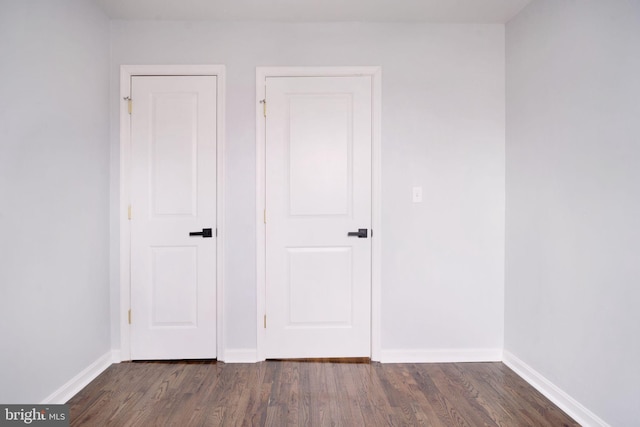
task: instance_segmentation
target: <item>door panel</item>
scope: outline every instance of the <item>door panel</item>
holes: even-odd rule
[[[289,141],[290,193],[290,215],[347,215],[351,214],[352,174],[353,133],[351,113],[353,106],[349,94],[318,95],[310,94],[289,97],[290,137]]]
[[[131,139],[132,143],[131,194],[132,215],[131,224],[131,359],[183,359],[216,357],[216,239],[189,236],[189,232],[216,227],[216,76],[134,76],[132,82]]]
[[[151,275],[151,297],[150,304],[152,308],[151,319],[151,327],[154,328],[166,326],[195,327],[197,322],[197,276],[198,252],[197,247],[150,247],[152,260]],[[179,287],[173,285],[180,282]]]
[[[151,97],[151,133],[150,137],[153,142],[151,149],[151,178],[150,182],[153,199],[152,203],[154,216],[165,215],[178,216],[183,215],[196,216],[197,178],[196,160],[198,146],[197,119],[198,98],[196,93],[153,93]]]
[[[347,236],[348,232],[371,227],[371,77],[287,77],[267,78],[266,159],[266,358],[328,357],[370,357],[371,261],[371,240]]]
[[[352,254],[351,248],[288,248],[289,275],[288,279],[289,289],[289,317],[287,327],[304,326],[326,327],[345,326],[352,326],[353,310],[352,304],[353,300]],[[332,307],[331,311],[325,308]]]

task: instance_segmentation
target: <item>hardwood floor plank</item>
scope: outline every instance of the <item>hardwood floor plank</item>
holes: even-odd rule
[[[407,367],[403,375],[407,384],[407,392],[412,402],[412,406],[418,425],[438,427],[448,427],[438,415],[436,410],[428,399],[418,383],[416,373],[420,368],[416,365],[412,365]]]
[[[417,425],[418,423],[413,409],[411,405],[412,401],[406,398],[410,393],[408,389],[407,383],[402,374],[407,371],[401,366],[396,365],[380,371],[384,375],[383,386],[387,392],[389,403],[393,409],[394,423],[401,425]]]
[[[301,361],[270,361],[254,364],[226,364],[213,361],[163,362],[133,362],[114,364],[69,401],[71,426],[115,426],[119,427],[176,426],[180,427],[207,426],[429,426],[437,427],[474,426],[578,426],[575,422],[502,363],[411,364],[347,363],[340,361]]]
[[[369,366],[366,364],[359,365],[353,364],[344,364],[336,367],[338,371],[338,375],[337,378],[343,380],[338,385],[340,392],[338,396],[339,401],[344,401],[347,405],[346,411],[348,418],[353,425],[368,425],[363,418],[363,414],[359,407],[359,402],[358,397],[360,393],[356,385],[355,375],[362,375]],[[360,369],[360,372],[356,373],[358,368]]]
[[[439,389],[434,382],[430,373],[437,369],[437,365],[427,365],[423,368],[416,367],[414,375],[423,393],[433,408],[438,419],[446,426],[467,426],[467,423],[459,415],[455,407],[452,403],[450,398]]]
[[[577,423],[560,410],[537,390],[533,389],[516,374],[505,366],[505,382],[509,388],[515,392],[518,400],[522,404],[526,403],[531,410],[528,412],[533,412],[537,417],[537,419],[542,419],[547,422],[549,426],[560,426],[564,427],[580,425]]]
[[[456,405],[463,417],[473,425],[496,426],[497,424],[485,410],[486,409],[477,402],[478,391],[467,385],[468,382],[460,372],[455,370],[455,364],[438,364],[439,372],[437,372],[438,377],[442,381],[437,384],[440,389],[445,388],[446,392],[456,397]]]
[[[502,394],[498,392],[484,381],[478,379],[478,372],[476,368],[477,364],[466,364],[463,370],[458,364],[453,368],[457,370],[463,384],[469,391],[473,390],[477,390],[476,400],[479,405],[483,407],[492,420],[500,427],[509,427],[517,424],[517,420],[505,409],[504,400]]]
[[[316,425],[320,426],[327,425],[329,417],[328,418],[329,408],[329,396],[327,384],[325,380],[324,381],[326,364],[322,363],[310,365],[310,382],[311,402],[310,411],[311,415],[310,419],[311,421],[310,425]]]
[[[352,380],[350,386],[348,386],[348,392],[354,397],[356,407],[358,411],[358,415],[362,418],[363,422],[361,425],[376,425],[376,411],[374,410],[374,406],[366,385],[370,383],[369,379],[371,375],[371,369],[369,366],[366,370],[360,370],[356,367],[352,367],[350,372]]]

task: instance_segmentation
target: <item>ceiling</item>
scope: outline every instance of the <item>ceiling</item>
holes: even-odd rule
[[[533,0],[96,0],[111,19],[134,20],[190,20],[240,21],[309,22],[343,22],[347,21],[368,22],[488,23],[505,23]]]

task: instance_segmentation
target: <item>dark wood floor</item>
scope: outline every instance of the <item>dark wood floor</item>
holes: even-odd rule
[[[72,426],[249,426],[419,426],[578,426],[573,420],[501,363],[424,364],[330,363],[295,361],[268,361],[256,364],[228,364],[212,362],[139,362],[114,364],[69,401]]]

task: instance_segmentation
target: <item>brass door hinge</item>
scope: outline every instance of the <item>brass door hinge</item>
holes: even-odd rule
[[[267,326],[267,317],[265,313],[264,318],[264,327],[266,330]]]
[[[129,205],[127,210],[127,214],[128,220],[131,220],[132,218],[132,210],[131,205]]]
[[[131,310],[128,310],[128,323],[130,324],[132,323]]]
[[[264,209],[263,212],[263,221],[265,225],[266,223],[266,209]]]
[[[264,99],[259,102],[263,105],[263,113],[264,117],[266,117],[267,109],[267,104],[266,99]]]
[[[128,114],[132,114],[132,101],[131,97],[125,97],[123,98],[126,102],[127,100]]]

